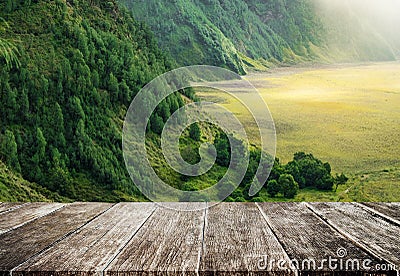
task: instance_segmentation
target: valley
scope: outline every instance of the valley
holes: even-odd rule
[[[310,152],[331,164],[334,173],[344,172],[350,176],[350,181],[335,193],[322,194],[311,191],[301,191],[297,197],[309,200],[323,200],[325,196],[332,200],[340,198],[344,200],[400,200],[399,160],[400,150],[400,130],[398,126],[400,119],[400,64],[395,62],[379,63],[332,65],[317,67],[300,67],[275,69],[267,73],[252,73],[245,77],[258,89],[269,108],[276,125],[277,137],[277,157],[284,163],[291,160],[294,153],[299,151]],[[203,99],[212,99],[220,103],[238,116],[243,123],[250,126],[250,140],[258,134],[256,126],[251,124],[251,114],[233,97],[221,92],[211,91],[198,91],[198,95]],[[256,103],[249,108],[257,108]]]
[[[400,67],[400,41],[397,29],[399,16],[390,10],[400,10],[394,2],[383,5],[354,0],[350,6],[346,1],[306,0],[297,1],[281,0],[178,0],[171,2],[128,0],[93,1],[76,0],[9,1],[0,2],[0,145],[0,201],[144,201],[149,200],[135,184],[127,170],[122,147],[124,121],[130,104],[145,85],[161,74],[185,65],[213,65],[234,71],[256,86],[269,107],[277,130],[276,162],[270,157],[275,151],[275,140],[261,151],[258,130],[248,110],[265,110],[259,99],[251,98],[245,107],[231,97],[214,90],[180,89],[158,104],[147,124],[146,143],[149,161],[159,178],[176,188],[186,191],[202,190],[219,181],[227,171],[232,153],[227,136],[234,136],[206,123],[193,123],[182,134],[179,147],[183,159],[192,164],[199,162],[199,148],[205,141],[217,147],[217,161],[208,173],[193,177],[177,173],[166,161],[160,146],[161,135],[168,120],[180,108],[201,98],[220,103],[230,110],[241,120],[250,138],[249,166],[241,183],[225,201],[396,201],[400,199],[399,139]],[[251,183],[264,153],[271,159],[259,165],[272,167],[270,178],[260,193],[249,195]],[[133,173],[145,180],[146,188],[151,192],[153,182],[143,173],[141,167]],[[156,92],[146,96],[144,107],[156,100]],[[263,123],[271,135],[275,135],[271,119]],[[234,93],[247,93],[239,84]],[[138,107],[133,116],[143,111]],[[211,198],[195,198],[202,202]],[[242,137],[235,137],[239,146]],[[234,86],[231,81],[222,85]],[[185,197],[176,200],[189,200]]]

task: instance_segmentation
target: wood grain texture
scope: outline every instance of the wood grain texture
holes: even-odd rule
[[[140,203],[136,204],[122,203],[116,205],[75,232],[68,237],[42,253],[28,261],[13,271],[13,275],[39,275],[35,272],[40,271],[40,275],[49,275],[53,275],[55,271],[69,273],[78,273],[82,275],[90,275],[96,272],[102,272],[108,264],[118,254],[120,249],[128,242],[156,208],[154,203]]]
[[[7,212],[22,206],[23,204],[27,204],[25,203],[0,203],[0,213]]]
[[[347,266],[338,264],[337,267],[330,266],[328,262],[322,261],[331,258],[338,258],[338,250],[343,249],[346,251],[345,259],[353,259],[364,260],[368,259],[372,260],[373,265],[378,264],[379,260],[370,255],[359,248],[325,223],[303,204],[299,203],[276,203],[272,204],[266,203],[257,203],[268,218],[270,225],[292,260],[295,260],[296,267],[301,271],[305,271],[316,270],[320,272],[338,271],[358,271],[357,267]]]
[[[363,203],[363,205],[367,206],[375,210],[380,213],[392,218],[398,221],[400,221],[400,204],[396,203]]]
[[[372,214],[356,204],[346,203],[309,203],[315,211],[329,223],[360,245],[372,252],[384,260],[396,265],[400,268],[400,227],[389,222],[376,215]]]
[[[8,212],[0,213],[0,235],[6,232],[21,226],[40,217],[44,216],[61,208],[65,205],[64,204],[58,203],[31,203],[27,204],[23,204],[20,208],[16,208]]]
[[[265,259],[272,260],[272,259],[289,261],[288,257],[281,245],[272,232],[257,206],[253,203],[222,203],[208,209],[204,237],[203,252],[200,267],[200,274],[205,275],[223,274],[230,275],[238,274],[239,275],[255,274],[266,275],[291,275],[296,273],[288,269],[280,269],[274,265],[270,266],[265,263]]]
[[[356,260],[360,264],[367,259],[372,261],[367,265],[373,268],[375,264],[396,264],[399,268],[400,246],[399,226],[385,216],[393,213],[400,207],[399,203],[365,205],[354,203],[223,203],[203,210],[188,212],[188,210],[206,208],[205,203],[169,203],[166,208],[150,203],[121,203],[116,205],[104,203],[82,203],[66,204],[53,212],[54,204],[20,204],[16,209],[0,213],[4,225],[9,225],[22,220],[22,225],[0,235],[0,276],[21,276],[122,275],[174,275],[321,275],[373,275],[373,271],[361,266],[355,272],[356,264],[349,263],[346,268],[346,261]],[[375,271],[379,275],[396,275],[394,269]],[[329,258],[336,259],[336,267],[327,267]],[[345,257],[338,258],[338,249],[345,250]],[[289,266],[294,258],[296,267]],[[176,206],[187,211],[175,211]],[[313,266],[315,261],[316,271],[309,271]]]
[[[106,270],[106,275],[196,275],[197,268],[201,251],[205,210],[186,212],[188,211],[178,211],[161,207],[159,207],[141,228],[127,245],[109,266]],[[179,204],[184,206],[190,204],[196,204],[200,207],[204,207],[205,203],[171,203],[169,207],[173,208],[175,204]]]
[[[6,272],[13,269],[27,260],[34,255],[39,253],[56,242],[85,224],[92,219],[112,206],[111,204],[89,203],[75,203],[65,206],[64,208],[28,223],[10,232],[0,235],[0,271]],[[75,248],[77,251],[81,248]]]

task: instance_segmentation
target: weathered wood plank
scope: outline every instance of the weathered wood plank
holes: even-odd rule
[[[398,221],[400,221],[400,205],[395,203],[363,203],[363,205],[367,206],[377,211]]]
[[[369,267],[388,261],[399,266],[400,251],[399,226],[382,216],[384,211],[377,213],[363,205],[346,203],[300,203],[223,203],[206,210],[191,212],[180,212],[155,206],[151,203],[123,203],[115,205],[95,203],[75,203],[38,217],[13,230],[0,234],[0,275],[7,275],[11,271],[16,276],[85,275],[106,275],[175,275],[179,274],[200,275],[220,274],[227,275],[291,275],[299,271],[301,275],[359,275],[373,272],[361,266],[363,261],[370,260]],[[26,210],[21,212],[16,210],[0,213],[0,217],[7,216],[14,221],[18,220],[8,213],[27,215]],[[204,203],[171,203],[170,208],[177,204],[193,209],[193,204],[199,207],[205,207]],[[291,258],[296,260],[297,269],[287,270]],[[327,267],[329,258],[338,260],[332,267]],[[360,267],[355,272],[353,260],[359,261]],[[338,258],[339,248],[347,254],[342,258]],[[376,273],[394,275],[392,271],[384,270]],[[316,271],[306,271],[313,266],[315,261]],[[391,204],[381,210],[391,210]],[[348,265],[351,271],[344,272]],[[35,204],[26,204],[35,208]]]
[[[350,238],[370,251],[374,253],[381,258],[400,267],[400,241],[399,237],[400,233],[400,227],[378,216],[372,214],[356,204],[342,203],[309,203],[312,209],[329,223],[344,233]]]
[[[37,271],[41,271],[40,275],[53,275],[55,270],[59,273],[76,273],[90,275],[96,272],[100,272],[104,270],[108,263],[112,261],[122,248],[133,236],[136,232],[148,218],[156,208],[154,203],[121,203],[116,205],[83,227],[52,247],[26,262],[13,271],[13,275],[38,275]]]
[[[28,203],[30,204],[25,204],[19,208],[14,209],[8,212],[0,213],[0,235],[6,232],[21,226],[31,221],[55,211],[63,207],[65,204],[57,203]]]
[[[115,259],[110,264],[106,270],[106,275],[135,275],[144,274],[149,275],[159,273],[165,275],[169,274],[174,275],[184,274],[195,275],[197,268],[201,251],[205,210],[187,212],[183,211],[177,211],[170,209],[159,207],[141,228],[127,245]],[[169,206],[173,208],[174,204],[179,204],[184,205],[195,204],[201,207],[206,203],[171,203]]]
[[[370,271],[370,268],[359,268],[350,264],[346,266],[346,261],[350,259],[357,259],[360,263],[368,259],[372,261],[372,265],[378,264],[380,260],[362,250],[325,223],[303,204],[299,203],[257,203],[265,214],[271,227],[284,247],[292,261],[299,271],[316,271],[320,273],[332,271],[341,272],[348,271]],[[337,262],[330,265],[328,259],[339,259],[342,251],[344,254],[344,260],[343,265]]]
[[[0,271],[6,272],[11,270],[45,249],[50,246],[55,242],[63,238],[77,229],[112,206],[111,204],[89,203],[75,203],[64,206],[64,208],[28,223],[12,231],[0,235]]]
[[[7,212],[22,206],[23,204],[27,204],[25,203],[4,203],[4,202],[0,204],[0,213]]]
[[[204,237],[203,253],[201,259],[200,270],[200,274],[207,275],[221,274],[232,275],[264,274],[267,275],[294,275],[295,271],[283,267],[281,268],[274,264],[265,263],[265,259],[272,260],[284,260],[289,263],[289,258],[279,242],[275,237],[258,207],[253,203],[222,203],[208,209]]]

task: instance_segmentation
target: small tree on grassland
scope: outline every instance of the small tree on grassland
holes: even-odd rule
[[[337,190],[339,185],[343,185],[346,184],[349,179],[344,173],[343,173],[339,175],[337,174],[334,180],[335,184],[335,193]]]

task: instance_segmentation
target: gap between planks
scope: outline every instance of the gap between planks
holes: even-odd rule
[[[255,202],[257,203],[255,203],[262,216],[266,222],[266,223],[270,230],[273,234],[276,240],[277,240],[281,247],[283,252],[284,252],[285,256],[289,261],[290,259],[290,258],[287,250],[282,242],[278,237],[276,233],[272,227],[271,222],[270,222],[268,217],[262,209],[259,203]],[[299,268],[295,267],[294,271],[295,275],[296,276],[300,275],[299,274]]]
[[[57,203],[28,203],[26,204],[18,205],[14,208],[3,213],[1,213],[0,221],[6,221],[6,226],[2,226],[0,229],[0,234],[4,234],[19,228],[29,223],[37,220],[48,215],[58,211],[64,208],[67,204]],[[14,213],[18,214],[16,217]]]
[[[318,217],[336,231],[346,238],[356,246],[361,249],[365,252],[382,261],[392,265],[397,268],[397,264],[395,264],[391,261],[388,260],[384,257],[383,257],[369,246],[367,246],[363,244],[355,237],[341,229],[338,226],[325,216],[313,206],[309,203],[304,203],[307,207],[309,209]],[[351,204],[353,203],[348,203]]]
[[[36,276],[35,271],[43,271],[42,275],[53,275],[50,271],[57,271],[58,260],[64,263],[65,272],[70,271],[102,274],[108,264],[118,254],[120,249],[127,243],[125,239],[131,238],[127,235],[123,235],[121,245],[116,244],[115,253],[113,248],[109,253],[112,255],[101,258],[104,252],[100,251],[111,246],[106,243],[110,240],[112,241],[117,238],[109,235],[116,226],[120,226],[124,233],[128,233],[130,228],[141,226],[143,222],[138,223],[138,226],[133,225],[140,215],[140,211],[137,216],[132,217],[126,216],[119,218],[116,214],[123,210],[127,211],[130,208],[139,208],[139,205],[124,203],[120,203],[111,205],[71,232],[51,244],[50,246],[36,254],[12,270],[15,275],[29,275],[33,272]],[[84,265],[82,257],[88,257],[85,252],[79,254],[74,256],[74,247],[87,238],[89,239],[90,243],[89,247],[95,255],[96,267],[91,268]],[[145,203],[149,212],[143,216],[147,220],[155,209],[155,204],[151,203]],[[79,257],[75,261],[70,259],[69,256]],[[93,261],[89,254],[88,261]],[[137,231],[133,231],[134,233],[129,235],[134,236]],[[56,255],[61,252],[63,255]],[[132,224],[127,224],[128,220]],[[66,251],[62,250],[66,247]],[[75,265],[75,269],[71,268]]]
[[[168,208],[159,207],[118,255],[110,264],[104,272],[108,275],[132,275],[127,272],[135,274],[140,273],[144,271],[151,274],[160,272],[188,273],[192,275],[196,274],[199,258],[199,252],[201,252],[204,219],[206,203],[203,203],[170,203]],[[182,209],[182,204],[185,210],[197,210],[188,212],[174,210],[173,204],[180,204],[181,206],[177,209]],[[197,204],[199,207],[193,208],[193,204]]]
[[[310,204],[304,203],[303,207],[304,206],[311,211],[313,215],[322,221],[331,228],[337,232],[342,236],[352,242],[355,246],[376,257],[390,263],[383,258],[360,243],[350,235],[339,229],[332,223],[321,214],[317,211]],[[109,266],[121,253],[147,221],[152,217],[157,209],[162,208],[157,205],[153,211],[134,233],[132,233],[128,240],[124,244],[119,247],[117,251],[107,263],[107,265],[100,271],[96,271],[102,275],[105,275]],[[198,255],[198,259],[196,269],[196,273],[198,276],[200,272],[201,274],[200,268],[203,258],[205,238],[206,229],[208,224],[208,208],[205,208],[203,214],[202,226],[201,233],[201,248]],[[92,221],[107,212],[119,204],[115,204],[110,207],[88,221],[83,225],[59,239],[52,243],[44,249],[37,253],[31,257],[26,261],[24,263],[56,245],[58,243],[77,232],[79,229],[83,228],[87,225]],[[251,203],[256,205],[267,225],[281,246],[288,259],[289,257],[287,250],[284,246],[281,241],[277,236],[275,232],[272,228],[269,220],[267,216],[261,208],[258,203]],[[15,268],[11,270],[11,274],[17,267],[21,267],[22,263]],[[52,213],[46,214],[48,215]],[[297,270],[296,273],[297,276]]]
[[[196,275],[199,275],[200,267],[203,255],[205,243],[204,242],[205,234],[205,230],[207,226],[207,222],[208,210],[209,207],[207,201],[206,203],[206,207],[204,210],[204,216],[202,232],[201,249],[199,253],[198,261],[196,269]]]
[[[17,269],[31,260],[45,252],[70,236],[81,229],[95,219],[99,217],[110,209],[117,204],[112,204],[107,208],[106,208],[95,215],[91,218],[87,220],[78,227],[66,233],[62,236],[54,241],[53,241],[46,246],[42,249],[37,252],[36,252],[25,260],[16,266],[10,269],[9,274],[11,276],[13,276],[13,274]],[[70,207],[77,203],[73,203],[71,204],[67,204],[57,210],[58,211],[66,207]],[[56,212],[56,211],[53,212],[48,214],[42,217],[48,216]]]
[[[400,221],[395,218],[389,216],[383,213],[376,209],[369,206],[364,203],[352,203],[354,204],[374,215],[374,214],[378,216],[388,222],[397,225],[395,226],[400,226]]]
[[[30,203],[6,203],[2,202],[0,205],[0,214],[3,214],[10,211],[14,210]]]
[[[104,267],[99,273],[102,276],[104,276],[107,269],[110,265],[121,253],[132,240],[137,233],[150,218],[151,217],[152,217],[155,212],[159,207],[160,206],[155,206],[153,210],[150,214],[141,224],[132,234],[123,245],[118,248],[116,253],[111,257]]]

